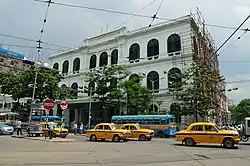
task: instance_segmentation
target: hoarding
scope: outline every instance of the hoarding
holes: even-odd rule
[[[23,54],[16,52],[12,51],[2,48],[0,48],[0,53],[5,54],[5,55],[14,57],[20,59],[24,59],[24,54]]]

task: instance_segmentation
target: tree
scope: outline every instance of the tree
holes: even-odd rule
[[[237,109],[237,105],[233,104],[229,105],[228,109],[231,113],[231,118],[234,122],[238,123],[240,121],[238,117]]]
[[[47,97],[52,99],[63,98],[69,98],[72,90],[68,88],[62,88],[58,87],[59,82],[60,82],[63,77],[59,73],[58,71],[49,69],[47,68],[40,67],[38,68],[31,68],[17,73],[11,72],[0,72],[0,76],[3,78],[0,84],[2,88],[2,93],[11,95],[13,99],[18,101],[19,99],[27,97],[27,98],[31,98],[33,95],[33,90],[35,79],[36,72],[37,72],[37,76],[35,94],[35,99],[39,99],[41,101],[47,98]]]
[[[130,72],[127,70],[122,66],[107,66],[100,70],[88,72],[86,75],[88,80],[86,80],[89,84],[89,86],[85,88],[84,92],[87,93],[92,96],[96,94],[98,97],[102,104],[101,109],[105,109],[104,106],[109,106],[113,107],[117,106],[119,107],[123,97],[124,97],[124,92],[122,88],[120,87],[119,83],[126,79]]]
[[[149,113],[149,107],[152,103],[152,93],[147,87],[143,86],[142,86],[141,82],[145,75],[139,74],[139,78],[135,77],[122,83],[121,86],[124,90],[126,95],[127,101],[126,105],[128,114],[134,115],[138,114],[142,114]]]
[[[224,80],[222,76],[220,76],[216,70],[209,68],[206,64],[202,63],[192,63],[190,67],[182,75],[182,84],[183,90],[178,92],[176,95],[176,97],[179,102],[181,106],[181,115],[195,115],[195,118],[197,122],[198,120],[198,116],[204,117],[208,114],[208,110],[210,109],[214,109],[218,108],[219,104],[219,95],[226,90],[222,89],[221,88],[221,84],[222,86]]]
[[[240,122],[244,121],[245,116],[246,117],[249,117],[250,115],[250,99],[243,99],[245,100],[241,100],[241,102],[237,105],[235,110],[233,110],[232,115],[232,116],[235,120],[236,122]],[[232,110],[232,107],[231,108]]]
[[[129,114],[135,114],[142,113],[146,110],[147,112],[152,100],[152,95],[150,91],[146,87],[141,85],[141,80],[144,78],[141,74],[137,80],[126,80],[130,73],[125,67],[121,66],[108,66],[101,70],[97,71],[93,71],[86,74],[88,79],[86,80],[89,84],[89,86],[84,88],[86,93],[90,94],[92,91],[92,96],[96,94],[99,98],[102,103],[102,110],[106,106],[110,106],[116,108],[120,111],[122,107],[126,107]]]

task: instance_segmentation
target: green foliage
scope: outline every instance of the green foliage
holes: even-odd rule
[[[101,70],[97,71],[93,71],[86,74],[88,79],[86,81],[90,83],[88,87],[86,87],[84,92],[90,94],[91,91],[93,96],[94,95],[98,96],[103,105],[109,105],[109,106],[121,108],[121,106],[127,107],[128,113],[131,114],[136,114],[140,112],[144,112],[144,110],[148,110],[149,105],[151,101],[152,96],[150,91],[145,87],[141,85],[141,81],[144,76],[139,76],[139,80],[127,80],[130,73],[127,69],[122,66],[109,66]]]
[[[63,89],[59,87],[58,86],[58,85],[62,78],[58,71],[40,67],[41,68],[35,68],[27,69],[27,70],[16,73],[12,72],[0,72],[0,76],[3,78],[0,84],[2,87],[2,93],[8,94],[11,95],[14,100],[19,100],[17,99],[28,97],[26,98],[31,98],[33,94],[33,87],[34,85],[36,72],[37,72],[37,76],[35,94],[35,99],[45,100],[47,97],[53,99],[69,98],[71,93],[71,89]]]
[[[143,114],[149,110],[149,107],[152,103],[152,92],[144,86],[143,87],[141,83],[142,79],[146,76],[142,75],[139,75],[139,78],[134,78],[130,80],[127,80],[121,84],[121,86],[124,90],[127,98],[127,106],[128,114],[133,115],[139,114]]]
[[[198,115],[202,117],[203,117],[207,114],[209,109],[216,109],[218,106],[219,100],[218,95],[220,95],[224,90],[220,88],[222,84],[224,79],[214,70],[207,67],[207,65],[199,63],[192,63],[189,69],[182,74],[182,84],[183,90],[177,93],[176,97],[179,102],[181,106],[181,115],[195,115],[196,118],[196,122],[198,119]]]
[[[232,121],[233,119],[236,123],[243,122],[245,117],[250,117],[250,99],[243,99],[245,100],[241,100],[241,101],[237,106],[235,105],[230,105],[229,107],[230,112],[231,110],[232,116]]]

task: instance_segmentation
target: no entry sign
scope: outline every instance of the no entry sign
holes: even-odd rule
[[[44,109],[49,110],[53,109],[54,107],[54,101],[50,99],[46,99],[46,101],[45,99],[43,103]]]
[[[62,110],[66,110],[68,107],[68,102],[65,100],[61,100],[60,103],[60,107]]]

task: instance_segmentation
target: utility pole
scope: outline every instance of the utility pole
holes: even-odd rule
[[[38,72],[36,70],[35,74],[35,78],[33,88],[32,101],[32,103],[35,103],[35,93],[36,89],[37,79]],[[32,107],[30,110],[29,122],[31,122],[32,112]]]
[[[92,119],[91,114],[92,106],[91,108],[92,104],[92,88],[90,85],[90,95],[89,104],[88,113],[89,117],[88,124],[88,129],[90,129],[91,123],[91,117]]]

